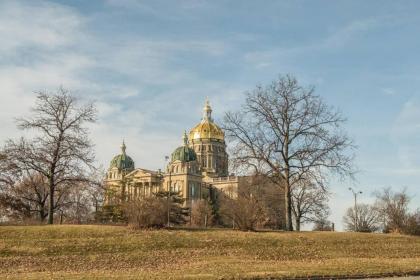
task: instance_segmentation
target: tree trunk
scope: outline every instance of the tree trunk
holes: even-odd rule
[[[40,208],[39,214],[40,222],[43,223],[45,219],[44,205],[43,204],[41,210]]]
[[[50,189],[49,200],[48,217],[48,224],[53,224],[54,206],[54,188],[51,182],[52,181],[50,178]]]
[[[293,231],[292,216],[292,212],[291,195],[290,186],[288,180],[286,180],[285,189],[285,216],[286,230],[289,231]]]
[[[296,217],[296,231],[300,231],[301,219],[300,217]]]
[[[287,130],[284,141],[283,154],[283,158],[285,165],[285,177],[286,181],[285,192],[285,197],[286,217],[286,230],[289,231],[293,231],[292,214],[292,201],[291,197],[290,178],[289,152],[289,123],[287,126]]]

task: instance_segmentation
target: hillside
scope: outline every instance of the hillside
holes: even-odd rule
[[[384,273],[399,273],[420,271],[420,238],[396,235],[310,232],[302,233],[265,232],[261,233],[232,231],[228,230],[188,231],[184,230],[132,231],[124,227],[108,226],[1,226],[0,231],[0,274],[11,279],[29,278],[34,279],[57,278],[97,278],[192,279],[249,278],[256,279],[272,277],[289,277],[315,275],[370,275]]]

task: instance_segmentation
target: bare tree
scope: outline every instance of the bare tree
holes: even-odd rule
[[[409,207],[410,198],[407,193],[405,189],[399,192],[394,192],[389,188],[384,188],[382,191],[376,192],[377,201],[376,202],[376,206],[379,210],[382,218],[384,230],[386,232],[404,232],[409,218],[409,212],[408,205]]]
[[[293,215],[295,219],[295,227],[298,232],[302,224],[310,222],[314,222],[318,221],[320,216],[328,216],[329,212],[328,200],[329,196],[328,192],[323,188],[318,188],[315,184],[311,182],[307,182],[302,180],[302,181],[294,186],[292,190],[292,209]]]
[[[420,236],[420,209],[417,209],[414,213],[410,214],[407,220],[406,226],[405,229],[405,233],[408,234]]]
[[[362,232],[374,232],[379,229],[380,221],[380,214],[377,208],[373,206],[366,204],[358,204],[356,209],[352,207],[348,209],[343,219],[344,224],[347,231]]]
[[[280,188],[284,188],[286,215],[286,230],[293,230],[292,219],[292,188],[304,179],[316,182],[318,187],[324,187],[327,173],[334,172],[343,176],[352,174],[352,142],[343,131],[340,126],[346,121],[339,112],[326,105],[319,96],[315,96],[313,88],[306,89],[300,86],[295,78],[289,75],[281,78],[266,87],[258,86],[254,91],[249,93],[241,111],[226,113],[224,120],[224,128],[228,136],[232,141],[232,151],[233,165],[243,173],[251,170],[267,175],[276,180]]]
[[[124,204],[124,214],[127,218],[129,226],[136,228],[150,228],[155,227],[162,228],[166,223],[166,219],[167,203],[163,197],[150,196],[139,199],[134,199]]]
[[[98,168],[93,170],[93,172],[89,174],[89,181],[83,183],[86,185],[87,193],[89,197],[95,213],[99,213],[101,205],[103,205],[105,199],[106,185],[105,187],[104,176],[105,172],[103,167],[101,166]]]
[[[91,166],[94,159],[92,145],[88,138],[88,131],[84,124],[94,122],[96,117],[96,111],[93,103],[79,105],[78,100],[63,88],[59,88],[55,94],[44,92],[39,92],[30,117],[18,119],[18,127],[25,130],[38,132],[35,136],[30,139],[21,138],[19,141],[7,140],[5,152],[20,169],[36,172],[46,177],[49,191],[48,223],[52,224],[55,210],[58,204],[55,197],[56,191],[61,186],[71,186],[70,182],[85,180],[85,166]]]
[[[213,224],[214,215],[213,214],[213,210],[209,202],[205,199],[201,199],[197,201],[193,201],[190,211],[190,223],[192,226],[205,227],[209,226],[209,225]]]
[[[47,207],[47,201],[49,194],[48,190],[47,181],[45,177],[40,174],[29,174],[13,188],[11,190],[10,195],[14,196],[15,198],[20,200],[27,205],[27,209],[30,209],[31,213],[37,213],[40,222],[44,222],[48,212]]]
[[[88,180],[70,182],[71,186],[60,187],[59,194],[63,191],[62,197],[55,209],[59,211],[62,218],[65,222],[76,223],[78,224],[85,223],[97,218],[100,212],[100,208],[104,201],[105,186],[103,180],[103,170],[99,168],[88,174]]]
[[[0,191],[2,191],[6,188],[12,187],[18,180],[22,174],[22,172],[18,167],[17,165],[13,163],[13,162],[10,158],[5,151],[0,151]]]
[[[278,186],[271,178],[267,178],[267,176],[261,175],[255,175],[250,177],[253,178],[253,187],[255,193],[258,197],[264,208],[264,214],[266,219],[264,222],[264,227],[275,229],[283,229],[285,224],[284,198],[284,194],[283,189],[278,187]]]
[[[268,220],[267,210],[264,199],[261,186],[259,180],[252,180],[257,177],[250,177],[241,184],[236,196],[229,195],[229,191],[220,195],[220,213],[225,219],[225,224],[232,222],[233,226],[237,226],[240,230],[254,230],[265,225]]]
[[[2,152],[0,154],[0,205],[4,210],[5,215],[9,218],[26,219],[33,218],[34,214],[36,213],[40,222],[44,221],[48,213],[47,206],[48,191],[47,188],[46,179],[43,175],[33,171],[20,169],[13,161],[10,156],[6,156],[6,153]]]
[[[78,182],[73,184],[70,188],[64,188],[67,192],[64,198],[59,207],[56,208],[60,210],[61,217],[61,221],[65,219],[66,222],[79,224],[84,223],[89,221],[93,208],[91,202],[91,196],[89,192],[90,188],[90,184],[85,182]]]
[[[315,231],[334,231],[334,223],[328,220],[328,217],[324,215],[323,215],[316,217],[316,219],[313,223],[314,225],[312,230]]]

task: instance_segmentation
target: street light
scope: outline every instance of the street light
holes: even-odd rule
[[[362,191],[356,191],[351,187],[349,187],[349,190],[353,193],[354,199],[354,203],[355,219],[355,231],[358,231],[358,222],[357,205],[357,196],[358,194],[362,194]]]
[[[168,163],[169,175],[168,193],[167,198],[167,226],[169,229],[170,225],[170,203],[171,185],[171,167],[169,165],[170,161],[169,160],[169,156],[165,156],[165,161]]]

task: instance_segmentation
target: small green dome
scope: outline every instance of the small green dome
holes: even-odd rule
[[[116,167],[119,169],[123,170],[134,169],[134,161],[129,156],[122,154],[115,156],[112,160],[110,166],[110,168]]]
[[[184,132],[183,141],[184,141],[184,145],[179,147],[172,153],[172,157],[171,158],[172,162],[178,160],[182,162],[188,162],[195,161],[197,158],[197,156],[195,152],[192,148],[188,147],[188,139],[186,133],[187,132]]]
[[[195,161],[197,158],[195,151],[191,148],[187,146],[180,146],[182,147],[178,147],[172,154],[172,162],[178,160],[182,162],[188,162]]]
[[[115,167],[119,169],[120,170],[133,170],[135,167],[134,162],[131,157],[127,156],[125,150],[126,152],[126,147],[124,141],[121,147],[122,151],[122,154],[120,154],[114,157],[111,162],[110,164],[110,168],[114,168]]]

